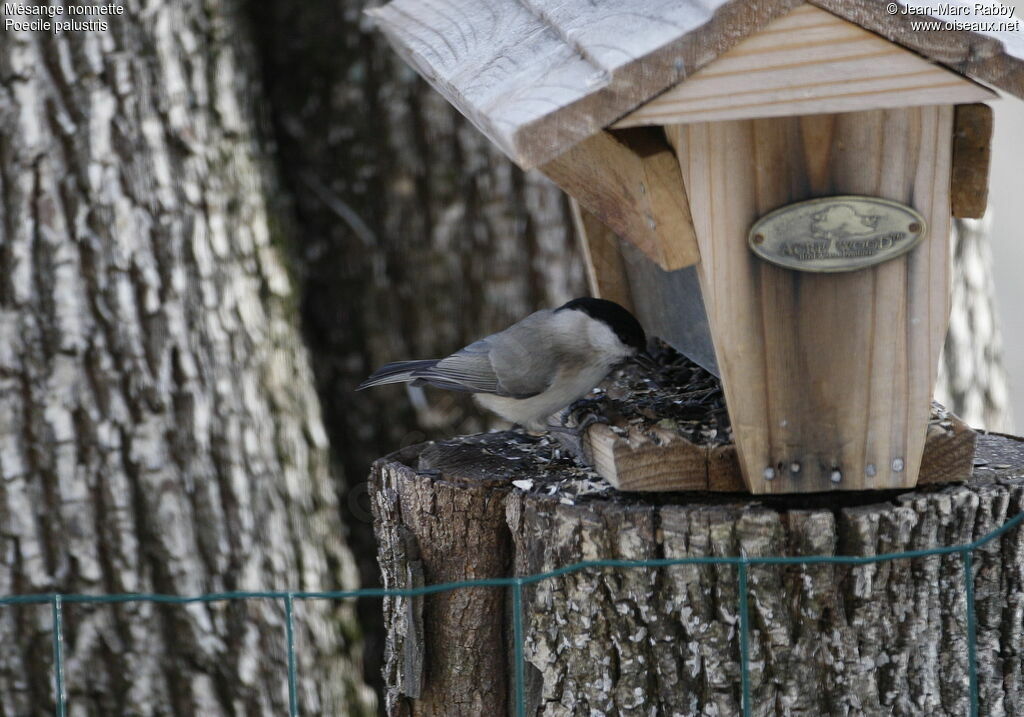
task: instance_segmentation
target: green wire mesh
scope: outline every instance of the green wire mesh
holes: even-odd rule
[[[56,717],[66,717],[63,644],[63,605],[67,603],[105,604],[143,602],[180,604],[256,599],[281,600],[285,612],[289,705],[289,717],[299,717],[294,636],[294,600],[416,597],[472,587],[504,587],[512,589],[514,660],[514,705],[516,717],[526,717],[523,636],[523,586],[589,569],[606,568],[624,569],[657,568],[685,565],[730,565],[737,566],[742,709],[743,717],[750,717],[752,710],[749,664],[749,637],[748,570],[753,565],[805,565],[818,564],[863,565],[890,561],[956,554],[962,557],[966,608],[970,716],[977,717],[979,710],[979,696],[976,649],[976,623],[972,552],[1024,523],[1024,512],[978,539],[967,544],[869,556],[836,556],[694,557],[635,560],[616,559],[584,561],[546,572],[525,576],[464,581],[404,589],[373,588],[339,591],[237,591],[188,596],[153,594],[27,594],[0,597],[0,605],[50,604],[53,624],[54,701]]]

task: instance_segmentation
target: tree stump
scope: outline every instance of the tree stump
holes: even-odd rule
[[[639,559],[688,556],[871,555],[963,544],[981,537],[1024,509],[1024,439],[994,434],[979,436],[973,476],[968,481],[907,491],[776,496],[704,493],[619,493],[548,441],[505,431],[408,448],[374,464],[371,489],[384,585],[395,588],[487,577],[524,576],[591,559]],[[750,683],[753,715],[969,715],[967,605],[962,557],[953,554],[854,566],[829,564],[749,566]],[[741,715],[737,569],[727,564],[652,569],[591,569],[523,586],[526,705],[528,715]],[[513,706],[511,595],[503,588],[470,588],[413,599],[386,599],[388,715],[502,715]],[[1014,529],[973,552],[979,697],[982,715],[1024,715],[1024,530]]]

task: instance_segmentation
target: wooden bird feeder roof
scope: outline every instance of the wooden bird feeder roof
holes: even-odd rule
[[[638,0],[629,3],[570,0],[395,0],[371,12],[400,54],[478,128],[524,169],[544,164],[606,127],[657,123],[659,116],[650,111],[622,120],[635,110],[676,87],[744,40],[800,8],[813,14],[819,7],[832,16],[908,50],[907,55],[938,70],[947,68],[954,79],[963,78],[962,90],[980,81],[1024,99],[1024,31],[916,30],[911,23],[961,20],[965,17],[887,13],[887,3],[877,0],[812,0],[810,7],[793,0]],[[899,105],[977,101],[956,93],[956,82],[933,81],[925,84],[946,95],[943,101],[925,91],[915,103],[902,96]],[[788,100],[759,98],[754,104],[790,114],[847,110],[839,100],[815,109],[778,107]],[[857,58],[882,67],[893,59],[868,52]],[[901,73],[891,70],[882,95],[902,90],[891,79]],[[787,26],[798,44],[808,39],[802,28]],[[733,107],[731,113],[701,119],[724,119],[744,116]],[[700,98],[685,95],[671,100],[700,105]],[[973,8],[973,2],[951,0],[954,7]],[[826,39],[820,45],[833,48],[844,44]],[[827,87],[834,75],[830,71],[819,85]],[[910,68],[901,75],[923,74],[925,70]],[[845,64],[847,72],[858,73],[857,65]],[[991,17],[996,22],[1013,18]]]

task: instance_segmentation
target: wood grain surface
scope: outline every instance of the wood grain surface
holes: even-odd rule
[[[674,431],[654,426],[642,428],[630,425],[618,426],[619,432],[604,424],[595,424],[588,429],[577,455],[620,491],[684,491],[747,492],[734,444],[702,445],[691,442]],[[969,478],[973,470],[973,462],[977,433],[953,415],[946,420],[930,422],[927,429],[924,452],[918,485],[952,482]],[[578,444],[566,443],[570,450]],[[830,488],[839,489],[841,484],[833,484]]]
[[[681,174],[675,155],[660,128],[639,127],[627,130],[599,132],[543,166],[541,171],[619,236],[632,244],[665,270],[674,270],[698,263],[700,257]]]
[[[953,107],[923,107],[804,117],[732,121],[671,126],[668,135],[676,143],[700,244],[703,293],[745,478],[754,493],[827,490],[837,470],[844,488],[912,487],[916,482],[924,443],[926,420],[949,310],[949,179]],[[862,194],[906,202],[928,219],[929,233],[913,252],[871,268],[840,274],[824,275],[787,270],[759,260],[747,249],[747,232],[755,219],[785,204],[817,196]]]
[[[980,218],[984,216],[987,205],[993,123],[993,109],[985,104],[957,105],[955,112],[951,183],[951,211],[955,218]]]
[[[842,112],[892,107],[979,102],[998,98],[994,92],[817,7],[805,3],[746,39],[704,68],[618,121],[615,127]]]
[[[396,0],[370,12],[396,49],[416,70],[518,164],[526,168],[543,164],[701,69],[723,53],[800,4],[797,0],[639,0],[631,3],[589,2],[585,0]],[[874,0],[815,0],[814,4],[967,77],[986,82],[1024,98],[1024,34],[1018,32],[914,31],[910,24],[930,17],[886,14],[885,4]]]

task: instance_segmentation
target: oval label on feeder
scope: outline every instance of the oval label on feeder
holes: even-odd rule
[[[894,201],[873,197],[852,195],[817,198],[784,206],[762,217],[751,228],[748,239],[751,250],[764,260],[782,267],[809,272],[841,272],[857,270],[878,264],[908,252],[920,241],[926,230],[926,222],[921,214],[907,206]]]

